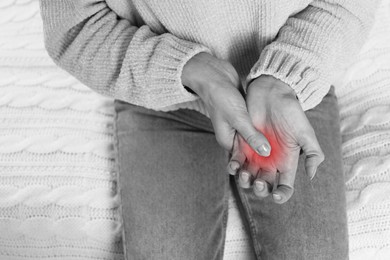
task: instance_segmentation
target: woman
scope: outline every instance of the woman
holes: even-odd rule
[[[242,207],[242,216],[247,222],[257,259],[348,259],[348,252],[345,198],[340,146],[339,118],[336,98],[331,83],[359,49],[372,23],[375,4],[364,0],[232,1],[83,0],[40,0],[47,51],[56,63],[97,92],[115,98],[120,190],[124,223],[124,246],[127,259],[222,259],[227,217],[228,188],[232,188]]]

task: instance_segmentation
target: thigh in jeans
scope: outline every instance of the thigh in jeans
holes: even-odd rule
[[[244,190],[235,185],[233,185],[241,200],[243,208],[242,213],[248,221],[255,250],[259,259],[266,260],[270,259],[281,260],[318,260],[322,259],[333,260],[343,260],[348,259],[348,242],[344,177],[342,168],[341,139],[339,121],[339,111],[333,86],[330,91],[320,104],[313,109],[305,112],[316,133],[317,138],[325,154],[325,160],[319,167],[315,177],[312,182],[305,173],[304,164],[304,155],[300,156],[297,175],[295,182],[295,191],[293,197],[287,202],[281,205],[275,204],[270,197],[262,200],[255,196],[252,189]]]
[[[190,110],[181,110],[170,112],[158,112],[131,105],[117,100],[115,104],[117,115],[116,125],[117,135],[117,145],[119,164],[119,183],[124,224],[124,246],[127,259],[170,259],[222,259],[227,217],[228,175],[225,171],[227,159],[226,153],[216,143],[210,120],[197,112]]]

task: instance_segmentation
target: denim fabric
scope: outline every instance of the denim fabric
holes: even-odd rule
[[[228,161],[228,155],[216,142],[211,122],[207,117],[195,111],[185,109],[169,112],[158,112],[115,100],[115,106],[117,114],[116,123],[119,170],[119,184],[124,225],[124,243],[126,259],[169,259],[204,260],[222,259],[223,254],[228,213],[228,189],[232,188],[239,204],[242,216],[248,227],[257,259],[266,260],[270,259],[287,260],[322,259],[340,260],[348,259],[348,242],[344,178],[342,168],[341,141],[337,101],[333,88],[318,106],[306,113],[315,131],[326,158],[318,169],[316,177],[310,182],[304,171],[304,154],[300,159],[293,197],[283,205],[274,204],[269,197],[262,200],[256,197],[251,189],[241,189],[238,185],[238,178],[228,175],[225,169]]]

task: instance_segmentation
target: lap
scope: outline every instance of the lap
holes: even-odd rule
[[[216,143],[211,124],[208,118],[194,111],[188,110],[181,110],[166,113],[153,111],[116,101],[117,118],[116,122],[118,155],[119,163],[119,183],[122,206],[122,213],[124,220],[124,243],[126,253],[130,259],[218,259],[222,258],[225,230],[227,219],[227,202],[228,176],[225,171],[227,155]]]
[[[116,124],[119,167],[119,184],[122,203],[122,213],[124,220],[124,241],[126,253],[131,259],[222,259],[227,214],[228,178],[226,171],[227,155],[217,144],[210,120],[197,112],[189,110],[180,110],[172,112],[158,112],[131,105],[117,100],[115,104],[117,112]],[[337,101],[333,87],[330,92],[316,108],[305,112],[315,131],[326,158],[317,171],[316,177],[310,182],[304,171],[304,155],[300,159],[293,197],[285,204],[279,206],[268,199],[260,200],[254,196],[253,191],[239,189],[233,179],[233,186],[238,203],[242,202],[243,216],[248,222],[257,255],[262,259],[346,259],[348,254],[345,193],[341,156],[341,141]]]

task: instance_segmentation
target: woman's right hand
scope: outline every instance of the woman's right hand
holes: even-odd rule
[[[182,74],[182,84],[189,88],[201,98],[205,105],[213,125],[217,141],[222,147],[228,151],[232,151],[233,142],[236,131],[242,136],[252,149],[262,156],[269,156],[271,150],[271,146],[263,134],[256,130],[252,123],[248,113],[245,101],[239,90],[241,84],[238,73],[232,65],[227,61],[219,59],[210,54],[205,52],[201,52],[192,57],[184,66]]]

